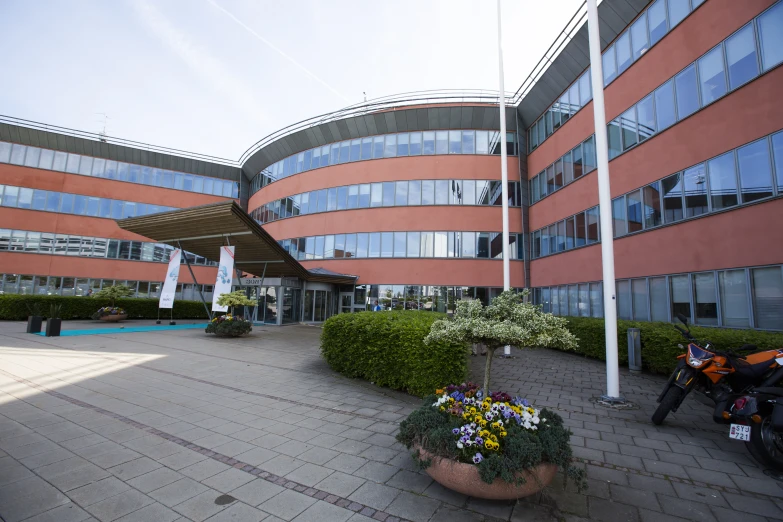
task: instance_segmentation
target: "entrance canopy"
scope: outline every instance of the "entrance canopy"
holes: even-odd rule
[[[245,212],[234,200],[225,202],[182,209],[139,217],[117,220],[118,227],[162,243],[169,244],[195,254],[211,260],[217,260],[221,246],[228,245],[235,246],[235,265],[238,270],[258,276],[273,277],[296,277],[303,280],[337,284],[354,284],[358,276],[333,273],[319,268],[308,270],[282,248],[273,237]]]

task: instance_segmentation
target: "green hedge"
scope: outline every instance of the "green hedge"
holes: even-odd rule
[[[366,379],[378,385],[406,391],[417,396],[423,396],[433,393],[436,388],[450,384],[463,382],[467,375],[467,346],[442,343],[426,345],[422,342],[434,321],[444,318],[444,314],[416,311],[385,311],[381,312],[363,312],[333,316],[324,323],[321,344],[322,354],[331,367],[344,375]]]
[[[37,303],[43,316],[48,316],[51,304],[62,304],[61,319],[90,319],[97,309],[110,304],[109,300],[89,297],[39,296],[35,295],[0,295],[0,320],[26,320],[29,314],[27,305],[31,306]],[[116,299],[115,305],[126,310],[129,319],[157,319],[159,299],[139,298]],[[174,303],[173,315],[174,319],[208,319],[202,301],[185,301],[179,300]],[[171,313],[167,310],[161,310],[161,318],[169,318]]]
[[[622,366],[628,366],[627,328],[639,328],[641,336],[642,362],[644,367],[652,372],[667,374],[673,370],[677,362],[676,356],[683,352],[677,344],[687,345],[685,340],[672,324],[664,322],[646,322],[618,320],[618,335],[619,361]],[[753,344],[765,349],[779,348],[783,347],[783,334],[744,329],[711,328],[691,326],[691,333],[695,338],[712,342],[717,349],[736,349],[745,344]],[[596,318],[583,318],[567,317],[569,330],[580,339],[577,352],[592,358],[605,360],[605,343],[604,320]]]

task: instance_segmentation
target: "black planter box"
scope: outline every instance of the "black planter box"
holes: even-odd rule
[[[60,336],[61,326],[61,319],[48,319],[46,326],[46,336],[49,337],[56,336]]]
[[[34,334],[40,333],[42,328],[42,320],[43,320],[42,316],[29,316],[27,326],[27,333]]]

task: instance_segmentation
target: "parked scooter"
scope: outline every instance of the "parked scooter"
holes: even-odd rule
[[[783,472],[783,388],[777,387],[758,387],[732,398],[725,404],[720,416],[722,422],[730,424],[729,438],[744,441],[747,448],[753,457],[761,464]],[[783,363],[783,354],[778,360],[778,364]]]
[[[652,417],[652,422],[657,425],[661,424],[670,411],[676,412],[687,395],[694,389],[698,390],[716,403],[714,417],[717,422],[724,422],[722,415],[726,408],[727,402],[732,395],[749,390],[754,386],[765,387],[775,386],[783,377],[783,350],[774,350],[752,353],[742,356],[731,350],[720,351],[715,349],[709,341],[699,341],[692,336],[688,327],[688,319],[679,313],[677,317],[685,328],[673,325],[689,342],[686,352],[678,356],[679,362],[658,399],[659,405]],[[752,345],[745,345],[737,352],[751,352],[758,349]]]

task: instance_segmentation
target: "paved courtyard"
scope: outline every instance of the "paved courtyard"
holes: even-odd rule
[[[75,522],[86,520],[137,522],[205,521],[347,521],[580,520],[635,521],[718,520],[751,522],[783,519],[783,488],[756,465],[740,443],[727,440],[727,428],[711,423],[710,409],[692,398],[660,428],[649,423],[663,377],[622,374],[621,391],[640,408],[621,412],[596,407],[590,399],[603,393],[604,364],[572,355],[545,350],[513,352],[514,358],[493,363],[494,386],[559,411],[573,431],[573,450],[587,470],[590,487],[586,495],[563,489],[559,476],[545,494],[516,503],[480,501],[447,491],[416,470],[407,451],[394,440],[399,421],[419,404],[417,399],[334,374],[318,355],[318,327],[255,328],[252,337],[234,340],[214,339],[196,330],[48,338],[26,335],[22,323],[1,323],[0,328],[0,516],[5,522],[28,521]],[[470,358],[472,378],[480,380],[485,358]]]

